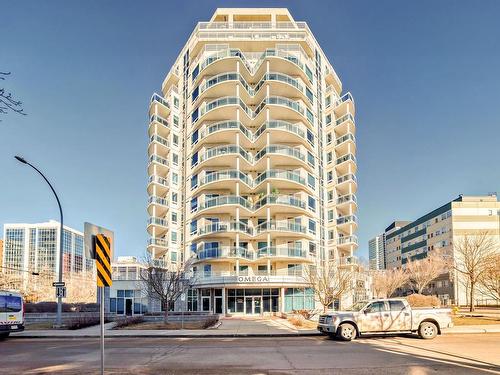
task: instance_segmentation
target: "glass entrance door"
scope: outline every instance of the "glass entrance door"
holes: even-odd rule
[[[260,315],[262,312],[262,297],[258,296],[254,297],[245,297],[245,314],[249,314],[256,315],[254,314]]]

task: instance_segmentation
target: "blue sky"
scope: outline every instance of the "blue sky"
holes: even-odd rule
[[[368,1],[194,1],[172,2],[120,1],[21,1],[3,3],[0,18],[3,32],[0,47],[0,70],[14,73],[4,85],[23,100],[27,116],[7,115],[0,121],[0,169],[1,173],[0,222],[34,222],[57,219],[57,207],[48,189],[36,173],[13,160],[13,155],[21,154],[41,168],[52,181],[60,195],[67,225],[83,231],[83,221],[90,221],[115,230],[117,255],[139,255],[144,251],[147,238],[146,187],[147,108],[151,93],[158,90],[165,75],[197,22],[208,20],[216,7],[246,6],[259,7],[288,7],[296,20],[307,22],[342,80],[345,89],[354,93],[357,109],[359,234],[361,255],[366,256],[367,241],[395,219],[413,219],[461,194],[481,194],[500,190],[500,104],[500,2],[484,0],[479,3],[456,1]]]

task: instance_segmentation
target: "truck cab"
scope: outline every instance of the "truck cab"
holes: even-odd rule
[[[0,339],[8,337],[11,332],[19,332],[24,330],[24,305],[22,295],[16,292],[0,290]]]

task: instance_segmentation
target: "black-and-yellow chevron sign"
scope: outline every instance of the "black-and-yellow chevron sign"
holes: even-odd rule
[[[97,274],[97,287],[112,286],[112,280],[111,257],[112,259],[110,238],[101,234],[97,234],[94,238],[94,249],[96,262]]]

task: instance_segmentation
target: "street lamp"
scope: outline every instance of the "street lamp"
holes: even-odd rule
[[[27,161],[21,156],[15,156],[15,159],[24,164],[28,165],[41,175],[47,183],[51,189],[56,199],[59,208],[60,218],[60,228],[59,251],[59,267],[58,278],[59,283],[62,283],[63,279],[63,214],[61,205],[59,199],[55,190],[49,181],[41,171]],[[57,298],[57,309],[56,326],[62,326],[62,297],[59,295]]]

